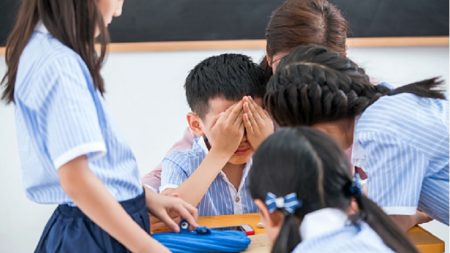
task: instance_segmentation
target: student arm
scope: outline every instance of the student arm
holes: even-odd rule
[[[197,206],[201,200],[208,190],[209,187],[225,165],[229,159],[229,155],[218,152],[211,150],[192,175],[188,178],[176,188],[169,188],[162,191],[162,194],[167,195],[175,196],[179,197],[194,206]]]
[[[188,178],[175,189],[169,189],[162,192],[164,194],[175,194],[192,205],[197,206],[214,180],[237,149],[244,134],[244,127],[242,119],[243,110],[242,108],[243,104],[242,101],[230,107],[217,118],[210,130],[211,149],[199,166]]]
[[[427,214],[421,211],[417,211],[416,214],[412,215],[390,215],[391,219],[405,232],[414,226],[418,224],[420,224],[428,222],[432,220]]]
[[[92,220],[109,234],[120,242],[126,247],[133,252],[170,252],[165,247],[155,240],[136,223],[132,219],[108,191],[101,181],[92,173],[88,166],[87,160],[85,156],[80,156],[70,161],[59,168],[58,173],[61,184],[64,190],[79,208]]]

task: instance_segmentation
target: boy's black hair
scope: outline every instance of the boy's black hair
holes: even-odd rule
[[[242,99],[242,96],[263,97],[265,93],[265,87],[267,82],[270,77],[267,73],[247,56],[239,54],[221,54],[221,55],[209,57],[198,64],[192,69],[186,79],[184,86],[188,103],[192,111],[202,117],[208,112],[209,106],[208,101],[213,98],[220,97],[228,100],[232,100],[236,101]]]
[[[253,163],[249,176],[249,189],[253,198],[264,202],[269,191],[279,197],[283,197],[291,193],[296,193],[302,204],[293,214],[285,214],[283,223],[278,236],[271,251],[276,253],[292,252],[296,245],[301,242],[302,236],[299,232],[299,227],[305,215],[323,208],[336,208],[345,212],[350,206],[353,197],[358,205],[358,212],[348,218],[357,225],[362,221],[368,224],[381,238],[386,245],[396,252],[418,252],[414,245],[407,239],[405,235],[377,205],[361,193],[357,194],[352,193],[352,177],[350,173],[350,165],[344,153],[332,139],[320,131],[304,127],[281,129],[270,136],[263,142],[254,155]]]

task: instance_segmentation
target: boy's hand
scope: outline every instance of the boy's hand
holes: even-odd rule
[[[243,120],[247,135],[247,139],[255,151],[263,141],[270,135],[274,132],[274,125],[269,113],[260,106],[251,98],[251,97],[247,96],[243,98],[243,107],[244,111]]]
[[[242,118],[243,112],[243,102],[241,101],[227,109],[225,112],[221,113],[216,122],[212,125],[210,133],[210,137],[211,151],[214,150],[223,154],[230,157],[232,156],[239,146],[244,134],[244,127]]]
[[[198,215],[197,209],[191,205],[180,198],[169,196],[160,195],[149,190],[146,193],[146,203],[148,208],[152,215],[153,215],[163,222],[172,230],[178,232],[179,228],[176,217],[182,217],[188,221],[194,227],[199,226],[196,222]]]

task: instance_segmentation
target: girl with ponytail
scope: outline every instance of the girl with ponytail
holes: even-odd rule
[[[297,252],[307,253],[312,252],[406,252],[411,253],[418,252],[405,235],[376,204],[363,195],[359,185],[352,181],[352,177],[348,169],[349,164],[345,155],[332,139],[319,131],[309,128],[298,127],[283,129],[275,133],[263,142],[255,154],[252,167],[250,171],[250,192],[258,207],[269,238],[273,242],[272,253]],[[355,208],[351,203],[357,203]]]
[[[100,70],[107,52],[108,36],[107,26],[116,17],[121,15],[124,0],[22,0],[15,25],[7,41],[5,58],[7,67],[6,73],[0,83],[0,89],[4,89],[1,98],[7,103],[13,103],[15,108],[18,143],[25,191],[28,198],[35,203],[58,205],[46,225],[34,253],[111,252],[170,252],[164,246],[150,236],[149,211],[175,230],[179,230],[178,225],[168,215],[174,211],[194,224],[197,212],[194,207],[178,198],[159,195],[142,187],[136,160],[128,144],[120,137],[110,121],[110,116],[104,105],[103,96],[105,87]]]
[[[323,47],[310,45],[297,47],[281,61],[276,72],[269,82],[264,100],[265,106],[279,126],[310,126],[328,134],[344,149],[353,148],[352,164],[365,169],[368,175],[368,196],[384,209],[402,229],[406,230],[421,221],[415,211],[422,210],[433,218],[448,225],[449,221],[449,182],[448,169],[449,163],[448,102],[443,93],[439,90],[440,80],[433,78],[410,84],[391,90],[385,87],[372,85],[363,69],[350,60]]]

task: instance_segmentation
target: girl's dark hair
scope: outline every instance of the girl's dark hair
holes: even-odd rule
[[[264,141],[255,154],[249,177],[250,181],[249,189],[253,198],[264,202],[268,191],[280,197],[294,192],[302,202],[302,206],[292,215],[286,214],[279,234],[272,248],[273,253],[291,252],[302,239],[299,233],[299,226],[305,215],[323,208],[336,208],[346,212],[351,204],[352,198],[356,199],[359,211],[348,218],[357,225],[361,220],[367,223],[381,238],[386,245],[396,252],[418,252],[414,245],[407,239],[405,235],[377,205],[363,195],[354,195],[349,192],[349,188],[352,184],[352,178],[348,170],[349,164],[343,152],[334,141],[324,134],[311,128],[298,127],[281,129]]]
[[[329,48],[345,56],[346,54],[347,22],[339,10],[332,4],[326,0],[287,0],[281,6],[274,10],[266,29],[266,51],[268,56],[273,57],[276,53],[283,52],[287,52],[299,45],[312,44],[318,44]]]
[[[409,93],[422,97],[445,99],[443,92],[436,89],[442,83],[437,78],[433,78],[410,84],[392,90],[380,85],[375,86],[371,84],[363,69],[349,59],[342,56],[331,50],[321,46],[310,45],[297,47],[288,55],[282,59],[276,72],[268,82],[266,94],[264,100],[265,106],[272,115],[275,121],[281,126],[288,126],[311,125],[322,122],[326,122],[348,118],[352,118],[360,114],[369,106],[382,96]]]
[[[30,38],[38,22],[41,21],[51,34],[62,43],[76,52],[83,60],[86,64],[89,70],[96,88],[103,94],[105,90],[103,80],[100,74],[100,70],[106,53],[109,36],[102,16],[97,6],[97,0],[23,0],[19,9],[15,24],[7,40],[6,47],[6,59],[7,69],[6,73],[1,82],[5,87],[2,97],[7,103],[14,102],[14,89],[16,80],[20,57]],[[95,38],[97,30],[99,34],[98,41],[100,44],[100,53],[97,54],[95,48]]]

